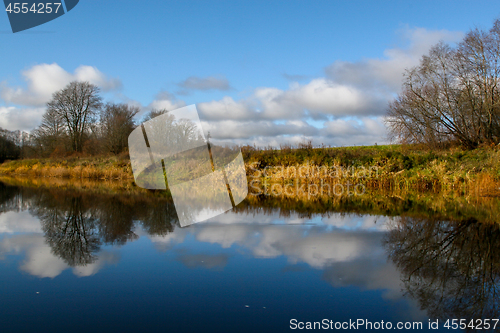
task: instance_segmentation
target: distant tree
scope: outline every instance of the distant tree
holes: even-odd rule
[[[20,147],[18,146],[11,140],[2,136],[0,136],[0,162],[2,162],[8,159],[13,160],[13,159],[17,159],[20,157],[21,151]]]
[[[500,20],[497,20],[488,32],[477,29],[469,32],[458,46],[453,48],[442,42],[431,48],[429,54],[424,56],[418,66],[406,71],[402,92],[389,105],[386,123],[393,138],[401,142],[414,143],[424,143],[432,147],[437,147],[452,142],[456,142],[468,148],[473,148],[482,143],[500,143]]]
[[[33,140],[41,155],[49,155],[57,149],[64,151],[71,147],[68,146],[69,141],[64,120],[58,113],[53,110],[47,110],[42,117],[42,122],[40,126],[32,132]]]
[[[0,163],[8,159],[12,160],[20,158],[22,153],[22,143],[23,145],[22,139],[27,133],[19,131],[11,131],[0,128]]]
[[[140,111],[139,107],[122,104],[114,104],[108,103],[102,111],[100,118],[100,124],[101,138],[104,149],[117,155],[126,149],[128,142],[128,137],[135,127],[135,124],[133,119],[136,114]]]
[[[153,109],[143,117],[142,122],[145,122],[154,118],[160,115],[167,113],[170,110],[164,109]]]
[[[52,99],[47,105],[47,109],[46,114],[51,114],[48,117],[57,122],[61,120],[64,127],[68,134],[70,141],[72,150],[78,152],[82,152],[84,141],[90,129],[90,124],[95,121],[95,117],[102,106],[102,99],[99,95],[99,88],[96,86],[87,82],[72,81],[63,89],[53,94]]]

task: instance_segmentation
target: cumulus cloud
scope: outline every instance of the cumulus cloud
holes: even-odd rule
[[[324,119],[329,115],[337,117],[352,115],[363,115],[380,113],[380,102],[370,96],[364,96],[362,91],[354,87],[346,85],[342,85],[330,80],[322,78],[318,78],[304,85],[292,84],[288,90],[283,91],[273,88],[259,88],[255,93],[256,98],[258,98],[263,108],[263,116],[270,119],[282,118],[289,119],[295,119],[299,117],[310,116],[314,118]]]
[[[21,130],[28,131],[34,128],[39,125],[43,114],[45,112],[45,108],[40,107],[38,108],[20,108],[9,106],[10,107],[0,106],[0,127],[5,129],[14,130]]]
[[[394,265],[388,262],[385,255],[380,253],[367,258],[356,259],[351,262],[339,262],[333,263],[326,267],[323,273],[322,278],[330,283],[335,287],[340,287],[355,286],[363,290],[384,290],[384,297],[390,299],[397,299],[401,297],[401,290],[403,289],[399,272]]]
[[[182,243],[185,239],[188,234],[188,229],[184,228],[183,229],[177,228],[174,233],[170,233],[161,236],[157,235],[149,235],[141,228],[137,228],[136,233],[140,236],[145,236],[149,237],[154,246],[157,251],[164,252],[168,251],[176,245]]]
[[[284,143],[290,143],[296,145],[307,140],[313,140],[316,145],[322,144],[336,146],[363,145],[369,143],[383,143],[386,139],[386,131],[382,116],[376,117],[345,117],[322,122],[321,127],[314,126],[303,120],[286,120],[277,122],[270,120],[242,120],[202,121],[202,126],[206,134],[210,132],[213,142],[217,144],[226,145],[235,144],[244,145],[250,143],[260,146],[266,146],[271,145],[277,147]]]
[[[301,119],[305,117],[310,117],[316,119],[325,119],[329,116],[340,117],[346,116],[382,114],[385,102],[371,96],[365,96],[361,90],[355,87],[342,85],[325,78],[317,78],[303,85],[293,82],[287,90],[269,87],[256,88],[252,95],[236,102],[230,97],[225,97],[218,101],[213,101],[199,104],[200,113],[203,119],[210,120],[230,119],[235,120],[270,120]]]
[[[94,263],[84,266],[70,267],[64,260],[53,253],[52,248],[48,245],[44,236],[41,230],[39,219],[33,216],[27,211],[21,212],[7,212],[0,215],[0,232],[4,234],[14,234],[8,237],[3,237],[0,241],[0,260],[9,255],[22,255],[23,259],[20,263],[19,269],[31,275],[43,278],[53,278],[59,275],[67,269],[71,269],[75,275],[81,277],[93,275],[107,264],[116,264],[120,257],[115,253],[107,251],[103,251],[98,254],[97,259]]]
[[[19,254],[24,253],[24,259],[20,266],[20,270],[24,271],[32,275],[40,277],[47,277],[52,278],[57,276],[69,266],[60,258],[54,256],[49,245],[45,241],[45,239],[42,234],[35,233],[33,234],[25,234],[17,235],[7,238],[3,238],[0,242],[0,253],[4,256],[8,254]]]
[[[282,124],[277,124],[270,121],[242,121],[226,120],[228,121],[210,122],[202,122],[203,130],[210,131],[212,138],[220,140],[221,139],[245,139],[254,136],[275,137],[281,135],[291,135],[295,134],[302,135],[313,135],[317,134],[317,129],[303,121],[299,120],[293,121],[287,121]]]
[[[155,109],[160,110],[165,109],[170,111],[175,109],[180,108],[186,105],[185,102],[181,101],[165,99],[161,99],[159,100],[155,100],[148,105],[146,109]]]
[[[218,120],[248,120],[258,118],[259,116],[252,104],[245,100],[235,101],[230,96],[226,96],[218,101],[212,101],[198,104],[197,106],[201,119],[211,120],[209,121]]]
[[[393,225],[389,223],[388,218],[383,216],[369,215],[351,215],[347,218],[342,214],[334,214],[322,218],[322,222],[327,225],[330,225],[340,229],[351,230],[357,229],[358,230],[364,230],[379,231],[383,232],[391,230],[393,227]]]
[[[96,68],[91,66],[80,66],[72,73],[68,72],[55,63],[51,64],[44,64],[36,65],[22,72],[22,75],[27,87],[10,87],[6,81],[2,82],[0,86],[0,96],[4,102],[14,104],[25,106],[36,106],[34,107],[44,106],[51,98],[53,93],[63,88],[72,81],[87,81],[98,86],[105,91],[115,90],[121,88],[121,80],[114,78],[108,78]]]
[[[42,231],[40,224],[39,219],[30,214],[28,211],[24,211],[18,212],[11,211],[0,214],[0,233],[6,234],[21,233],[23,232],[28,233],[41,233]]]
[[[121,88],[122,84],[120,80],[116,78],[109,78],[96,68],[91,66],[80,66],[72,73],[68,72],[57,64],[41,64],[33,66],[21,72],[23,80],[26,82],[25,86],[12,86],[6,81],[0,82],[0,101],[3,101],[4,105],[0,107],[0,127],[12,130],[20,130],[29,131],[39,125],[44,112],[46,103],[49,102],[55,92],[62,89],[72,81],[87,81],[98,86],[104,91],[116,91]]]
[[[0,258],[10,255],[16,255],[23,254],[24,258],[19,267],[19,269],[32,275],[43,278],[46,277],[53,278],[59,275],[64,271],[71,268],[75,275],[81,277],[94,275],[107,264],[116,264],[119,260],[119,256],[115,253],[104,251],[98,254],[98,259],[94,263],[84,266],[71,267],[62,259],[54,254],[51,248],[47,243],[42,233],[30,233],[28,234],[16,234],[11,237],[0,240]]]

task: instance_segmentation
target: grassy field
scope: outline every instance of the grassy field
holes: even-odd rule
[[[473,150],[465,150],[458,148],[431,151],[418,146],[386,145],[384,146],[371,146],[336,148],[311,148],[255,151],[246,151],[244,155],[248,176],[252,178],[262,177],[272,182],[288,183],[297,180],[316,184],[327,181],[361,183],[370,188],[428,191],[478,191],[483,195],[496,195],[500,186],[500,147],[484,147]]]
[[[473,192],[481,196],[497,196],[500,191],[500,147],[484,147],[473,150],[463,150],[459,148],[431,151],[418,146],[387,145],[383,146],[348,147],[342,148],[320,148],[304,147],[298,150],[283,146],[281,150],[271,149],[259,150],[244,148],[243,153],[249,183],[260,184],[273,183],[286,184],[305,183],[309,184],[338,183],[346,183],[361,184],[370,189],[378,189],[406,191],[432,192],[451,191],[461,194]],[[32,178],[54,178],[125,181],[133,184],[133,176],[128,156],[123,156],[83,157],[76,157],[45,159],[29,159],[8,161],[0,165],[0,175],[9,176],[26,176]]]

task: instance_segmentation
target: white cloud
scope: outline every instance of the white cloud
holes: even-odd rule
[[[389,231],[394,227],[389,223],[389,218],[383,216],[369,215],[363,215],[357,216],[353,215],[347,218],[341,214],[334,214],[322,218],[322,222],[325,224],[334,226],[337,228],[349,230],[356,230]]]
[[[23,232],[23,234],[16,234],[9,237],[5,237],[0,240],[0,258],[4,258],[7,255],[18,254],[23,254],[24,258],[19,267],[19,269],[34,276],[53,278],[61,274],[63,271],[71,268],[63,259],[53,254],[52,248],[48,245],[43,234],[39,231],[40,223],[37,219],[38,227],[33,225],[33,220],[25,216],[25,213],[18,213],[12,212],[16,217],[16,222],[21,225],[13,228],[3,226],[4,232],[8,233],[13,231],[18,232]],[[95,274],[106,264],[116,264],[120,257],[114,253],[104,251],[99,253],[95,262],[85,266],[77,266],[72,268],[74,274],[81,277]]]
[[[383,117],[379,116],[380,117],[366,117],[348,118],[336,119],[331,121],[325,122],[323,127],[319,132],[319,136],[323,138],[325,142],[329,142],[337,146],[360,145],[368,143],[372,144],[385,142],[387,133],[383,121]]]
[[[200,103],[197,106],[201,118],[212,120],[246,120],[253,119],[257,116],[255,110],[252,106],[247,104],[247,102],[243,100],[236,102],[230,96],[225,96],[222,100]]]
[[[360,115],[379,114],[383,103],[372,97],[366,97],[358,88],[338,84],[331,80],[324,78],[317,78],[304,85],[292,83],[287,91],[270,87],[256,88],[252,95],[247,98],[236,101],[227,96],[218,101],[213,101],[199,104],[200,113],[202,118],[207,120],[294,120],[308,117],[324,119],[329,116],[340,117],[350,115]]]
[[[300,85],[296,83],[292,84],[288,90],[284,91],[274,88],[260,88],[255,91],[255,97],[259,102],[262,107],[262,117],[269,119],[295,119],[310,116],[314,118],[324,118],[330,115],[332,116],[339,117],[350,115],[363,115],[381,113],[380,107],[381,103],[370,96],[364,96],[362,91],[353,86],[343,85],[337,83],[331,80],[323,78],[317,78],[304,85]]]
[[[185,238],[189,232],[189,229],[185,228],[182,229],[178,228],[173,233],[169,233],[161,236],[157,235],[148,235],[142,228],[138,228],[134,231],[140,236],[149,237],[154,246],[156,250],[164,252],[170,249],[176,245],[184,242]]]
[[[270,214],[240,214],[229,212],[212,219],[210,224],[197,224],[188,228],[176,229],[174,233],[164,237],[170,249],[173,239],[175,244],[183,243],[188,234],[192,234],[199,242],[218,244],[223,248],[229,248],[235,246],[248,251],[255,257],[266,258],[286,257],[288,262],[293,265],[303,263],[315,269],[323,270],[323,279],[337,287],[355,286],[364,290],[383,290],[385,298],[396,299],[402,297],[399,273],[392,263],[387,261],[387,254],[381,244],[383,236],[392,228],[387,217],[347,215],[336,214],[318,219],[319,226],[289,227],[274,224],[289,223],[300,224],[312,221],[309,217],[301,217],[295,213],[283,220],[278,211]],[[199,266],[205,266],[199,262],[205,258],[184,252],[184,256],[193,256],[188,264],[194,265],[191,260]],[[156,245],[159,240],[157,236],[149,236]],[[207,263],[206,268],[212,267]],[[178,233],[182,236],[175,237]]]
[[[306,140],[311,139],[316,146],[322,144],[336,146],[362,145],[386,142],[386,131],[382,116],[376,117],[347,117],[321,122],[322,125],[313,126],[304,120],[287,120],[276,123],[271,120],[243,121],[232,120],[220,121],[201,121],[205,134],[210,131],[213,142],[219,144],[243,144],[254,143],[258,146],[266,146],[271,145],[278,148],[280,144],[286,143],[297,144]]]
[[[170,111],[185,106],[185,102],[181,101],[164,99],[162,100],[155,100],[148,105],[147,109],[156,109],[160,110],[162,109],[166,109]]]
[[[217,140],[226,139],[245,139],[251,137],[276,137],[280,135],[291,135],[295,134],[302,135],[313,135],[317,133],[317,129],[300,120],[294,121],[287,121],[282,124],[276,124],[271,121],[242,121],[226,120],[228,121],[212,122],[202,122],[203,129],[206,131],[210,131],[212,138]]]
[[[39,219],[30,214],[28,211],[14,212],[16,211],[11,211],[0,214],[0,233],[4,233],[8,234],[24,232],[37,233],[41,233],[42,231],[40,224]]]
[[[108,78],[101,72],[95,67],[91,66],[79,66],[75,71],[74,76],[73,74],[72,80],[83,81],[87,81],[99,87],[104,91],[111,91],[121,89],[122,85],[121,81],[117,78]]]
[[[65,70],[54,62],[53,64],[42,64],[36,65],[26,70],[21,73],[23,78],[26,83],[26,87],[12,87],[6,81],[0,82],[0,101],[3,101],[5,105],[0,107],[0,127],[11,130],[20,130],[29,131],[36,127],[40,124],[42,116],[45,110],[46,103],[49,102],[55,92],[62,89],[72,81],[87,81],[98,86],[104,91],[115,91],[121,88],[121,81],[116,78],[109,78],[96,68],[91,66],[80,66],[72,73]]]
[[[42,116],[45,111],[45,108],[26,108],[8,107],[0,106],[0,127],[5,129],[14,130],[20,130],[29,131],[36,127],[40,124]]]
[[[4,102],[25,106],[36,106],[34,107],[44,106],[51,98],[53,93],[63,88],[72,81],[87,81],[98,86],[105,91],[109,91],[118,89],[122,86],[120,80],[115,78],[108,78],[96,68],[91,66],[79,66],[73,74],[68,72],[55,63],[51,64],[44,64],[36,65],[22,72],[23,77],[27,87],[10,87],[6,81],[2,82],[0,86],[0,96]]]
[[[61,258],[54,256],[49,245],[45,241],[43,234],[27,234],[15,235],[9,238],[5,238],[0,241],[0,253],[4,256],[7,254],[17,254],[24,253],[24,259],[20,266],[20,269],[32,275],[40,277],[48,277],[52,278],[57,276],[69,267]]]
[[[378,253],[366,258],[356,259],[351,262],[337,262],[330,265],[324,270],[322,278],[330,283],[335,287],[340,287],[355,286],[363,290],[384,290],[383,297],[389,299],[397,299],[401,297],[402,284],[400,274],[395,266],[391,263],[387,262],[386,256],[382,253]]]

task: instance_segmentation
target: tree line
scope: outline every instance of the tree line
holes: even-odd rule
[[[422,57],[419,65],[406,70],[402,91],[389,105],[386,123],[391,136],[397,141],[405,143],[422,143],[434,148],[458,144],[470,150],[482,144],[498,144],[500,140],[500,89],[499,85],[500,67],[500,20],[496,20],[491,29],[487,31],[476,28],[468,32],[459,44],[452,46],[441,42],[431,48],[428,54]]]
[[[104,154],[108,153],[119,154],[127,151],[128,136],[137,125],[133,119],[140,111],[139,107],[126,104],[103,103],[99,87],[89,83],[74,81],[59,91],[55,92],[48,103],[40,125],[30,133],[0,129],[0,162],[20,158],[51,157],[61,157],[77,153],[84,153],[88,155]],[[150,117],[165,113],[168,110],[153,110],[145,116]]]
[[[73,81],[64,88],[54,93],[51,100],[47,104],[46,110],[42,117],[41,125],[33,130],[29,136],[29,140],[25,141],[22,150],[23,157],[55,157],[83,153],[87,155],[106,154],[119,154],[127,151],[128,137],[138,124],[133,119],[140,111],[140,107],[121,103],[104,103],[100,93],[99,87],[88,82]],[[168,110],[152,110],[142,120],[146,120],[166,112]]]
[[[17,130],[15,131],[11,131],[4,129],[0,128],[0,164],[6,160],[10,160],[17,159],[22,157],[22,148],[24,143],[28,142],[29,138],[28,133]]]

